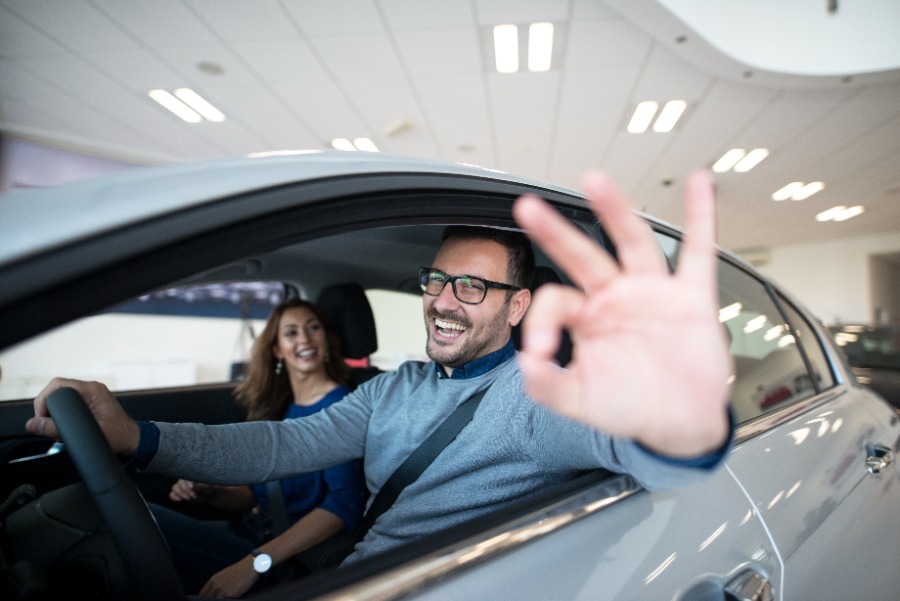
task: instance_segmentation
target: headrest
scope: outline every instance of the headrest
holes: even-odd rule
[[[561,283],[561,279],[558,274],[553,268],[545,266],[536,266],[529,289],[533,293],[541,286],[547,283]],[[558,364],[564,366],[568,364],[571,359],[572,349],[572,343],[568,332],[564,331],[560,345],[556,355],[556,360]],[[522,324],[520,323],[512,329],[512,337],[514,345],[517,349],[521,349],[521,332]]]
[[[343,283],[328,286],[320,293],[316,303],[328,317],[337,331],[340,339],[342,353],[346,359],[363,359],[374,353],[378,348],[375,322],[372,310],[363,288],[358,283]]]

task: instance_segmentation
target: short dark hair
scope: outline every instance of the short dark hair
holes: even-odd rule
[[[526,289],[531,283],[535,267],[535,257],[533,248],[529,238],[524,234],[517,231],[487,227],[454,225],[445,227],[441,240],[442,244],[451,238],[469,240],[486,240],[496,242],[507,249],[508,264],[507,271],[508,283]]]

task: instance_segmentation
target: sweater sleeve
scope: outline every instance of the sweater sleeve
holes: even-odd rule
[[[154,422],[159,430],[159,444],[156,454],[146,467],[146,472],[162,474],[216,484],[232,485],[267,481],[326,468],[363,457],[371,402],[364,385],[341,401],[312,415],[301,418],[281,421],[259,421],[220,425],[182,424]]]
[[[548,470],[576,471],[600,468],[631,475],[639,484],[648,490],[661,490],[690,484],[703,479],[714,470],[723,464],[732,440],[731,435],[722,448],[708,455],[686,460],[668,457],[654,453],[633,440],[614,437],[557,413],[548,408],[533,401],[525,394],[521,372],[516,369],[516,376],[502,383],[506,394],[517,394],[522,400],[521,406],[527,414],[527,446],[534,460]]]

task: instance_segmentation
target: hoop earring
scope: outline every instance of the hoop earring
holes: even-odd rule
[[[279,359],[276,365],[275,370],[275,374],[280,376],[283,370],[283,359]]]

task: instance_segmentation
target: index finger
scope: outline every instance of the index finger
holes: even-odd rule
[[[35,417],[49,417],[49,412],[46,406],[46,401],[50,394],[59,389],[65,387],[72,387],[78,389],[76,385],[77,381],[65,378],[55,377],[39,392],[34,401],[34,407]]]
[[[598,289],[618,273],[618,267],[609,255],[584,233],[566,219],[554,208],[538,197],[525,195],[517,199],[513,207],[514,217],[519,224],[557,266],[561,268],[579,287],[586,289]]]
[[[697,282],[707,283],[713,280],[715,275],[716,255],[716,204],[713,178],[710,173],[704,170],[699,170],[691,173],[686,180],[684,193],[685,235],[679,255],[679,262],[676,273],[679,277]]]

